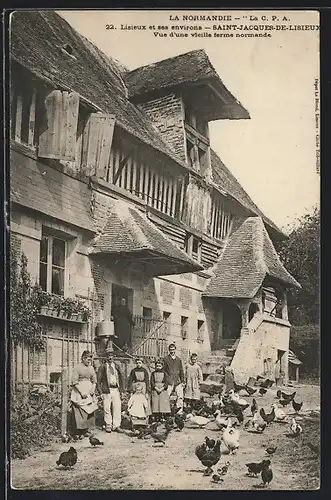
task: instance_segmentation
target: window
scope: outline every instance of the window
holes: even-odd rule
[[[16,141],[29,146],[35,149],[35,126],[36,104],[36,89],[29,84],[25,84],[24,87],[15,86],[11,91],[11,137]]]
[[[205,341],[204,340],[204,321],[200,320],[198,320],[197,323],[197,340],[201,342]]]
[[[181,317],[181,335],[182,339],[186,339],[188,335],[188,317],[182,316]]]
[[[165,331],[167,336],[170,335],[171,331],[171,313],[166,311],[163,311],[163,320],[166,322],[165,327]]]
[[[143,317],[148,318],[152,318],[152,308],[144,307],[143,308]]]
[[[50,373],[50,390],[57,393],[60,392],[61,384],[61,373],[59,372],[54,372]]]
[[[185,252],[194,259],[198,261],[199,263],[201,260],[201,240],[198,238],[190,234],[186,234],[185,245]]]
[[[52,236],[44,235],[40,243],[40,259],[39,282],[42,289],[46,292],[52,293],[60,295],[64,295],[65,285],[65,270],[66,248],[66,242],[63,240]]]

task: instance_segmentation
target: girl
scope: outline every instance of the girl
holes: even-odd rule
[[[185,369],[185,387],[184,396],[186,403],[190,405],[193,410],[195,406],[200,399],[200,385],[203,381],[203,377],[201,368],[197,361],[197,354],[193,353],[190,357],[190,361],[186,364]]]
[[[94,414],[98,406],[95,394],[95,391],[97,379],[95,371],[92,365],[92,353],[85,351],[82,353],[81,362],[74,369],[72,377],[72,387],[71,397],[72,411],[74,430],[73,434],[80,436],[85,435],[89,435],[89,429],[94,428],[95,426],[95,418]]]
[[[156,369],[151,375],[152,404],[152,410],[153,416],[155,421],[159,421],[171,413],[170,407],[169,396],[167,391],[168,385],[167,375],[166,374],[163,367],[163,361],[159,359],[156,363]]]
[[[143,384],[139,383],[135,383],[135,391],[129,399],[128,404],[128,411],[130,415],[132,424],[133,430],[142,430],[147,424],[147,412],[148,406],[146,396],[143,391]]]

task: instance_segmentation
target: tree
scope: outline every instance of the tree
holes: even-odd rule
[[[320,303],[319,298],[320,289],[319,284],[319,266],[320,262],[319,258],[320,238],[320,211],[318,207],[315,207],[312,213],[305,215],[298,220],[296,226],[290,231],[289,238],[283,242],[279,252],[283,263],[288,270],[297,280],[301,285],[302,289],[291,289],[288,294],[288,300],[289,318],[293,325],[319,324],[319,307]]]
[[[38,294],[38,286],[33,287],[31,283],[31,277],[27,269],[27,258],[23,252],[19,259],[12,249],[10,264],[10,336],[15,345],[22,342],[41,350],[44,346],[44,341],[41,335],[41,328],[37,320],[39,299]]]

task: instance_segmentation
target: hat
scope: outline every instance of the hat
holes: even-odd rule
[[[86,357],[92,358],[93,356],[93,355],[90,351],[86,350],[84,351],[83,352],[81,357],[83,358]]]
[[[114,352],[112,348],[106,348],[104,352],[105,355],[107,356],[111,354],[112,355],[114,355]]]

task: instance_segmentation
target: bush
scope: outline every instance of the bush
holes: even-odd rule
[[[44,446],[53,440],[55,436],[59,436],[61,428],[61,404],[59,396],[50,392],[40,393],[37,391],[29,391],[28,393],[18,392],[16,395],[12,396],[11,407],[10,453],[12,458],[24,458],[29,455],[34,451]]]
[[[320,330],[319,325],[306,325],[302,326],[291,326],[290,343],[290,348],[298,357],[303,363],[302,367],[300,369],[301,374],[317,377],[319,376],[320,364]]]

